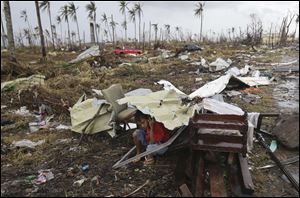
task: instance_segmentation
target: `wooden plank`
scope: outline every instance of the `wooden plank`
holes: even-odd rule
[[[248,128],[245,126],[247,125],[243,125],[227,124],[217,124],[201,123],[192,123],[193,127],[198,128],[204,128],[221,129],[233,129],[243,131]]]
[[[220,165],[213,163],[215,164],[210,163],[209,165],[208,163],[208,167],[210,179],[210,186],[211,196],[214,197],[227,197],[227,194],[224,181],[223,175],[223,171]]]
[[[177,186],[179,186],[185,183],[186,183],[185,178],[185,172],[187,165],[189,154],[188,155],[189,150],[185,149],[178,152],[177,157],[177,161],[175,170],[174,174],[175,178],[175,182]]]
[[[228,156],[228,157],[227,161],[229,165],[232,165],[234,161],[235,155],[234,153],[230,152]]]
[[[243,143],[243,136],[222,135],[210,134],[197,134],[198,139],[207,140],[209,141],[210,140],[214,142],[220,142],[237,143]]]
[[[248,194],[252,194],[254,191],[254,186],[251,175],[249,169],[248,163],[246,158],[245,158],[240,154],[238,154],[239,163],[240,165],[240,169],[243,181],[243,191]]]
[[[179,188],[181,192],[183,197],[193,197],[193,196],[186,184],[182,184]]]
[[[204,160],[201,156],[199,159],[198,166],[196,182],[195,195],[195,197],[202,197],[204,193],[204,188],[205,172]]]
[[[243,197],[242,188],[240,182],[241,181],[239,169],[237,161],[237,154],[233,154],[232,160],[232,164],[227,166],[228,170],[228,178],[229,184],[231,191],[231,193],[235,196],[239,197]]]
[[[193,117],[193,121],[196,122],[198,121],[196,120],[202,120],[219,121],[232,121],[245,122],[246,116],[244,115],[233,115],[225,114],[227,115],[210,114],[197,114]]]

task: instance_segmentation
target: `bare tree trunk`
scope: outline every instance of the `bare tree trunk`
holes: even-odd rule
[[[200,43],[202,40],[202,31],[203,17],[203,11],[201,11],[201,20],[200,33]]]
[[[46,57],[46,52],[44,38],[42,26],[39,7],[38,1],[35,1],[36,10],[38,22],[39,30],[40,38],[41,42],[42,54],[43,59],[47,58]]]
[[[9,1],[4,1],[3,3],[4,7],[4,11],[6,20],[6,24],[7,32],[8,42],[9,60],[13,62],[17,62],[15,52],[15,47],[13,31],[12,20],[11,16],[10,7]]]
[[[272,31],[272,25],[274,24],[271,23],[270,31],[269,36],[268,43],[269,47],[271,44],[270,37],[271,39]]]
[[[2,14],[1,17],[1,26],[2,30],[1,28],[1,34],[3,46],[4,48],[8,48],[6,46],[5,34],[5,31],[2,18]]]
[[[141,21],[141,16],[139,14],[139,39],[138,42],[140,47],[141,36],[140,31],[141,33],[141,23],[140,25]]]
[[[94,26],[93,22],[90,22],[90,29],[91,43],[95,44],[95,39]]]
[[[68,36],[69,48],[71,47],[71,43],[70,45],[71,39],[70,30],[68,18],[66,18],[68,29]]]
[[[151,47],[151,20],[149,23],[149,50]]]
[[[53,31],[52,24],[51,13],[50,9],[50,5],[49,3],[48,11],[50,23],[50,27],[52,39],[53,48],[55,51],[55,44]]]
[[[83,31],[83,42],[85,45],[85,31]]]
[[[135,49],[137,47],[137,43],[136,32],[136,19],[135,21]]]
[[[143,24],[143,52],[145,49],[145,21]]]
[[[81,49],[81,43],[80,34],[78,22],[77,17],[76,15],[76,20],[77,30],[79,42],[79,46]]]

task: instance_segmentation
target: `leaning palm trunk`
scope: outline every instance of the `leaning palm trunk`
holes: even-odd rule
[[[52,23],[51,17],[50,6],[48,9],[48,13],[50,21],[50,28],[51,32],[52,40],[53,49],[55,50],[55,46],[54,35],[53,30],[52,26],[53,28]]]
[[[81,43],[80,34],[78,22],[77,17],[76,18],[77,30],[79,42],[80,49],[81,47]]]
[[[68,18],[65,20],[67,20],[68,32],[68,42],[70,48],[71,46],[71,41],[70,30]]]
[[[93,31],[95,31],[93,22],[90,22],[90,29],[91,43],[95,44],[95,32]]]
[[[36,10],[38,22],[39,31],[41,43],[42,52],[42,56],[45,60],[46,56],[46,52],[44,38],[42,26],[41,20],[39,7],[38,2],[39,1],[35,1]]]
[[[202,40],[202,32],[203,18],[203,13],[201,11],[201,20],[200,33],[200,43]]]
[[[4,10],[6,21],[7,32],[8,42],[9,60],[13,62],[17,62],[15,54],[15,48],[14,39],[13,30],[11,14],[10,10],[10,6],[9,1],[5,1],[3,2],[4,6]]]
[[[2,32],[1,35],[2,39],[3,47],[6,48],[6,43],[5,36],[5,32],[2,19],[2,15],[1,17],[1,26],[2,30],[1,28]]]

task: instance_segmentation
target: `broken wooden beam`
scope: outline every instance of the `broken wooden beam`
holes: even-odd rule
[[[193,196],[186,184],[182,184],[179,188],[183,197],[193,197]]]
[[[245,158],[240,154],[238,154],[238,157],[240,166],[240,170],[242,175],[243,183],[243,188],[244,192],[248,194],[252,194],[254,191],[254,186],[251,175],[249,169],[248,163],[246,158]]]
[[[195,193],[195,197],[202,197],[204,193],[204,188],[205,172],[205,168],[204,161],[203,157],[200,157],[198,163],[197,175],[196,180]]]
[[[211,196],[214,197],[227,197],[227,194],[224,182],[223,173],[223,171],[219,164],[215,163],[209,163],[208,166],[209,173],[210,179],[210,186]]]

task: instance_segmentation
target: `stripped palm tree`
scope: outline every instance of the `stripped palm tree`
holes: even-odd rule
[[[76,12],[79,7],[76,7],[74,3],[73,2],[69,2],[69,14],[72,19],[76,22],[77,28],[77,32],[79,41],[79,45],[81,48],[81,43],[80,34],[78,22],[77,16],[77,12]]]
[[[39,32],[41,44],[42,54],[42,58],[45,59],[46,57],[46,52],[44,38],[43,30],[42,26],[40,13],[40,9],[38,1],[35,1],[35,4],[37,16],[38,22]]]
[[[157,41],[157,36],[158,28],[158,24],[152,24],[153,28],[154,26],[155,38],[155,44]]]
[[[128,9],[127,5],[129,4],[125,1],[120,1],[120,11],[124,16],[124,22],[122,24],[124,25],[122,25],[125,31],[125,42],[127,42],[127,24],[126,13],[126,9]]]
[[[4,7],[4,11],[6,22],[7,33],[8,41],[8,42],[9,60],[15,63],[17,62],[16,56],[15,53],[15,47],[13,31],[12,20],[11,16],[10,7],[9,1],[4,1],[3,3]]]
[[[136,41],[136,10],[133,8],[129,10],[129,13],[130,19],[134,24],[135,38]]]
[[[98,22],[96,25],[96,29],[99,39],[100,43],[101,41],[100,35],[102,34],[100,34],[101,28],[101,26]]]
[[[3,23],[2,16],[2,12],[1,15],[1,35],[3,47],[6,49],[6,37],[5,39],[6,35]]]
[[[196,4],[196,9],[193,11],[195,11],[195,15],[200,17],[201,21],[200,31],[199,38],[199,42],[203,41],[202,40],[202,33],[203,17],[203,10],[205,3],[206,2],[201,3],[203,2],[198,2],[198,4]]]
[[[108,41],[108,32],[105,28],[104,30],[104,35]]]
[[[296,28],[294,34],[294,40],[296,37],[296,33],[298,29],[299,19],[299,14],[297,14],[295,22],[296,22]]]
[[[41,11],[45,11],[47,9],[50,22],[50,27],[52,27],[52,21],[51,14],[50,5],[50,1],[41,1],[39,7],[43,10]],[[55,49],[54,34],[52,28],[50,28],[51,30],[52,42],[54,50]]]
[[[170,30],[170,25],[169,24],[165,24],[164,26],[166,29],[166,40],[169,40]]]
[[[110,35],[110,39],[112,42],[112,38],[108,23],[108,19],[105,13],[103,13],[101,21],[104,22],[106,27],[108,31],[109,37]]]
[[[96,10],[97,8],[95,4],[95,1],[91,1],[89,2],[91,3],[86,5],[86,9],[88,13],[88,17],[92,22],[93,20],[94,26],[94,31],[96,35],[95,37],[97,38],[97,42],[98,44],[98,40],[96,28]]]
[[[111,18],[110,25],[112,29],[113,41],[113,45],[115,45],[115,37],[116,39],[115,32],[115,28],[118,23],[116,23],[113,19],[113,15],[111,15]]]
[[[62,21],[60,16],[57,16],[56,19],[57,24],[61,25],[60,26],[60,31],[61,39],[60,39],[62,43],[63,38],[62,40]]]
[[[142,8],[142,4],[141,6],[140,2],[139,2],[135,4],[134,7],[135,10],[138,15],[139,19],[139,43],[141,40],[141,32],[140,34],[141,30],[141,21],[142,11],[143,13]]]
[[[32,44],[32,35],[31,35],[32,33],[30,24],[28,18],[27,12],[26,10],[22,10],[20,14],[22,15],[20,17],[24,19],[25,22],[27,22],[29,32],[28,37],[29,35],[28,39],[28,43],[31,48]]]
[[[179,40],[179,35],[180,27],[178,26],[175,27],[175,32],[177,33],[176,36],[176,40]]]
[[[68,5],[65,5],[61,7],[60,12],[61,15],[60,16],[65,19],[66,23],[67,21],[68,33],[68,42],[70,48],[71,44],[70,45],[71,40],[70,30],[69,23],[69,18],[68,18],[69,16]]]

